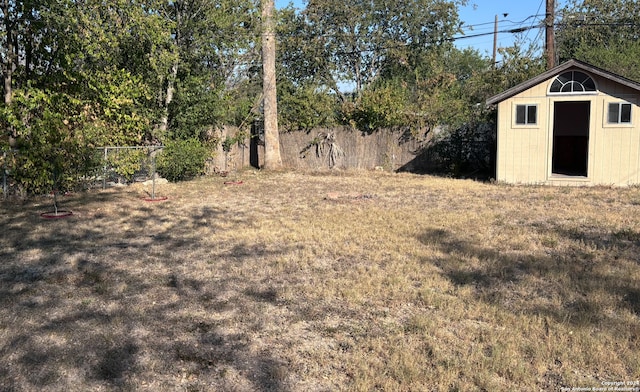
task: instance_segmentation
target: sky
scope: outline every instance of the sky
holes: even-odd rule
[[[465,35],[487,34],[478,37],[459,39],[455,41],[456,46],[462,49],[470,47],[478,50],[482,54],[491,56],[493,51],[493,37],[495,17],[498,14],[498,31],[529,27],[539,25],[545,16],[546,8],[546,0],[469,0],[468,5],[459,9],[460,19],[464,24],[462,28]],[[516,36],[529,41],[535,42],[541,49],[544,45],[544,29],[534,28],[523,32],[518,35],[504,32],[498,34],[498,47],[508,47],[512,45]],[[276,8],[282,8],[291,3],[296,8],[304,8],[305,0],[276,0]],[[559,7],[564,4],[566,0],[557,0]]]

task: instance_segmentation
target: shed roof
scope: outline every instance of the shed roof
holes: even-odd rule
[[[640,93],[640,83],[578,60],[572,59],[541,74],[492,97],[487,100],[487,104],[491,105],[499,103],[516,95],[542,82],[562,73],[570,69],[579,69],[602,77],[611,80],[635,90]]]

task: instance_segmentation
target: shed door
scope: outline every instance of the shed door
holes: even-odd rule
[[[552,165],[552,174],[566,175],[571,176],[587,176],[589,138],[590,108],[591,105],[589,101],[576,101],[574,102],[555,102],[554,111],[553,134]]]

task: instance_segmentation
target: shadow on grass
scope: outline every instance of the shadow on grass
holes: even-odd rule
[[[220,223],[229,219],[225,211],[210,207],[185,210],[176,205],[144,206],[139,200],[123,197],[118,211],[100,212],[100,205],[121,196],[100,194],[94,199],[69,200],[66,204],[84,211],[86,219],[77,216],[64,220],[42,221],[35,211],[42,207],[24,207],[8,211],[0,221],[4,229],[0,245],[0,390],[136,390],[144,387],[153,390],[237,390],[237,379],[246,389],[262,391],[286,391],[286,364],[271,353],[254,351],[245,327],[233,327],[239,320],[258,329],[266,304],[278,306],[276,289],[251,286],[255,282],[241,275],[215,275],[216,268],[228,268],[229,261],[236,265],[239,259],[270,257],[275,252],[256,245],[236,245],[224,250],[210,250],[211,236],[222,229]],[[232,219],[241,223],[244,218],[235,211]]]
[[[440,250],[444,256],[434,262],[455,285],[473,288],[480,299],[490,304],[500,306],[513,312],[546,316],[560,323],[570,323],[582,327],[596,326],[604,328],[635,328],[636,333],[640,331],[638,326],[621,326],[620,312],[631,312],[640,318],[640,293],[635,280],[629,275],[640,268],[640,248],[639,233],[628,231],[624,233],[606,233],[595,229],[569,230],[559,227],[552,227],[549,231],[561,239],[563,246],[553,246],[535,254],[525,254],[521,251],[500,251],[488,244],[463,239],[448,230],[435,229],[424,233],[419,239],[422,243]]]

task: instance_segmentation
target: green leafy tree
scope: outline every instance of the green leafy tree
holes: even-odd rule
[[[279,11],[277,31],[279,39],[278,56],[278,74],[280,83],[289,84],[294,88],[305,86],[309,88],[327,89],[344,100],[338,79],[336,77],[337,72],[336,65],[328,55],[328,49],[325,43],[326,39],[316,31],[316,27],[312,25],[306,13],[292,8],[288,7]]]
[[[492,96],[517,85],[538,75],[546,70],[545,59],[540,56],[531,56],[532,51],[530,48],[524,49],[522,42],[517,41],[510,47],[500,48],[499,52],[502,57],[502,61],[500,65],[486,74],[486,90],[489,94],[485,98]]]
[[[19,66],[14,68],[12,85],[4,89],[38,89],[63,93],[84,103],[77,106],[78,111],[71,113],[61,108],[60,112],[73,117],[75,122],[82,118],[84,126],[95,131],[96,143],[140,143],[147,133],[154,116],[152,89],[147,80],[153,81],[148,59],[156,57],[157,42],[162,35],[162,26],[158,17],[148,10],[151,3],[131,1],[101,2],[93,0],[78,1],[60,0],[61,1],[16,2],[16,10],[21,10],[11,28],[14,37],[12,47]]]
[[[640,80],[640,9],[636,0],[571,0],[562,11],[562,20],[558,27],[556,34],[559,57],[563,61],[573,58],[587,62],[635,80]]]
[[[290,130],[301,130],[308,131],[315,128],[329,127],[337,124],[335,114],[338,109],[335,94],[333,94],[325,87],[319,87],[309,84],[298,86],[283,81],[278,85],[279,107],[279,124],[284,128]]]
[[[373,86],[363,91],[353,104],[346,104],[342,106],[342,112],[346,120],[350,122],[352,126],[364,132],[371,133],[383,128],[391,128],[406,125],[408,103],[408,96],[405,88],[395,80],[388,81],[380,81]]]
[[[37,150],[36,137],[42,137],[50,143],[74,140],[81,134],[84,146],[135,145],[199,136],[207,129],[223,121],[234,122],[247,117],[257,94],[255,89],[247,88],[256,74],[251,64],[256,58],[257,6],[253,0],[188,1],[132,0],[101,1],[97,0],[3,0],[0,4],[0,56],[2,63],[4,101],[1,105],[1,124],[6,136],[2,140],[3,147],[10,141],[15,146]],[[45,110],[60,117],[73,128],[55,126],[60,122],[52,121],[51,127],[70,137],[47,138],[42,126],[30,119],[41,118]],[[15,95],[19,97],[18,107],[12,108]],[[24,107],[34,104],[33,110],[25,112]],[[48,100],[40,99],[42,94],[50,96]]]
[[[398,64],[416,65],[423,53],[432,51],[444,46],[457,30],[459,25],[457,7],[467,1],[421,0],[413,0],[400,2],[384,0],[372,1],[357,0],[346,3],[338,0],[310,0],[303,14],[315,39],[317,47],[313,49],[318,55],[329,60],[333,66],[328,69],[336,82],[328,87],[335,88],[342,83],[353,84],[356,95],[372,84],[387,70]]]
[[[160,12],[172,25],[172,41],[170,46],[173,56],[164,79],[164,88],[160,93],[160,105],[164,111],[160,124],[160,132],[169,138],[186,138],[197,137],[205,130],[225,120],[233,117],[234,98],[244,102],[244,96],[228,92],[242,85],[247,75],[251,73],[251,67],[247,65],[257,58],[256,44],[257,6],[252,0],[233,1],[179,0],[167,3]]]
[[[497,67],[492,67],[491,60],[472,50],[451,50],[445,53],[442,62],[436,56],[430,66],[424,68],[423,73],[415,74],[422,77],[408,80],[414,80],[416,94],[413,100],[416,113],[421,115],[415,119],[422,124],[414,129],[429,132],[438,129],[429,137],[425,138],[423,149],[428,158],[430,170],[440,170],[450,175],[458,176],[471,174],[488,178],[494,175],[492,168],[495,146],[495,110],[484,103],[488,98],[535,76],[545,70],[545,62],[542,57],[530,55],[537,51],[533,47],[524,48],[517,40],[514,45],[500,50],[502,60]],[[439,68],[439,64],[446,64],[446,67]]]
[[[460,95],[455,91],[456,75],[445,69],[446,55],[456,51],[450,40],[459,29],[457,7],[466,1],[414,0],[406,2],[372,1],[339,2],[335,0],[309,1],[304,11],[285,9],[281,14],[281,25],[279,31],[282,40],[280,82],[292,90],[288,95],[281,94],[281,106],[285,108],[291,105],[307,113],[324,113],[322,119],[337,115],[337,120],[368,132],[387,127],[400,127],[419,128],[449,121],[458,104],[452,104],[450,97],[456,102]],[[315,98],[318,105],[308,108],[297,105],[296,96],[310,92],[327,97],[327,101]],[[334,105],[319,104],[333,99]]]
[[[19,150],[12,175],[22,189],[30,193],[39,193],[72,189],[81,181],[82,177],[93,171],[96,167],[94,150],[87,145],[81,122],[72,120],[81,102],[66,94],[32,88],[25,90],[19,89],[14,91],[13,104],[2,109],[2,117],[15,131],[17,142],[16,146]]]
[[[317,44],[317,40],[304,15],[292,7],[288,7],[279,11],[277,30],[279,41],[277,54],[278,94],[279,124],[284,128],[290,130],[303,130],[307,131],[313,128],[333,126],[337,123],[336,114],[339,108],[339,101],[344,98],[332,74],[333,67],[328,58],[324,56],[324,48]]]

